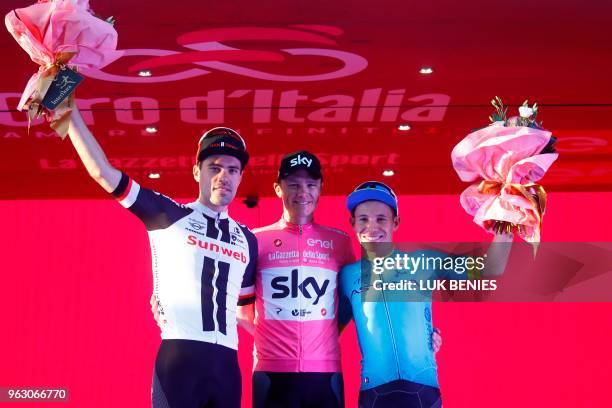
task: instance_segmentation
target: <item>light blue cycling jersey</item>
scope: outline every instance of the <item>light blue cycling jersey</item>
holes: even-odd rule
[[[340,274],[339,295],[339,324],[344,325],[354,318],[362,357],[361,390],[370,389],[395,380],[406,380],[438,388],[437,369],[432,342],[432,322],[430,294],[422,291],[417,293],[393,290],[377,290],[374,286],[381,288],[381,281],[398,283],[404,280],[419,280],[451,278],[446,271],[417,269],[413,275],[405,270],[387,270],[381,274],[373,273],[371,261],[361,260],[343,267]],[[419,251],[406,254],[423,257],[423,255],[445,257],[446,255],[432,251]],[[452,279],[466,279],[462,276],[452,276]],[[392,256],[398,253],[393,251]]]

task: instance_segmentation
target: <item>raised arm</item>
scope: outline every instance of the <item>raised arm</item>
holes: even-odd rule
[[[112,166],[109,162],[103,150],[87,127],[75,103],[71,113],[69,129],[68,133],[73,145],[90,176],[108,192],[110,193],[115,190],[119,183],[121,178],[121,172]]]

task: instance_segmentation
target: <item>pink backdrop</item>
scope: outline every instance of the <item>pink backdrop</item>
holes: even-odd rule
[[[160,335],[150,315],[148,301],[152,286],[148,243],[145,231],[137,219],[110,200],[50,201],[0,201],[7,227],[2,235],[3,270],[0,288],[0,308],[2,315],[0,349],[0,386],[61,386],[70,389],[70,407],[145,407],[149,405],[151,374]],[[612,349],[608,346],[612,315],[612,305],[608,304],[435,304],[434,324],[442,330],[444,345],[438,356],[439,372],[445,407],[611,406],[608,387],[612,382]],[[544,241],[610,241],[612,220],[609,210],[612,200],[612,193],[551,193],[543,233]],[[456,196],[402,196],[401,201],[402,223],[398,238],[402,240],[479,240],[485,237],[460,207]],[[355,406],[359,381],[359,355],[353,326],[342,337],[342,344],[347,406]],[[253,228],[274,221],[280,213],[280,203],[275,198],[262,199],[259,209],[248,209],[240,204],[232,207],[232,215]],[[342,197],[324,197],[315,218],[320,222],[348,230]],[[240,357],[243,375],[243,406],[250,406],[250,378],[252,341],[247,334],[240,332]]]

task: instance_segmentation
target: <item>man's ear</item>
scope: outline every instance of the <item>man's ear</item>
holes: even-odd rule
[[[200,183],[200,166],[197,164],[196,163],[193,167],[193,176],[196,182]]]
[[[274,182],[273,185],[273,187],[278,198],[281,198],[282,196],[282,190],[280,184],[278,182]]]
[[[355,224],[355,218],[352,216],[349,217],[349,222],[352,227],[354,228]]]
[[[395,216],[393,220],[394,224],[393,232],[394,231],[396,231],[399,227],[400,222],[400,218],[399,216]]]

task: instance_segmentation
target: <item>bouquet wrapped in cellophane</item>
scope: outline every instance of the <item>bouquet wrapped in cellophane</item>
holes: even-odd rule
[[[51,123],[51,127],[63,138],[67,134],[71,104],[70,96],[82,78],[76,71],[80,68],[102,68],[121,56],[116,50],[117,40],[117,33],[114,28],[112,18],[104,20],[94,15],[89,6],[89,0],[39,0],[35,5],[10,11],[5,17],[6,27],[18,43],[30,56],[32,60],[40,66],[38,71],[29,79],[18,106],[18,110],[27,110],[29,119],[42,115]]]
[[[516,233],[527,242],[539,243],[542,220],[546,207],[546,193],[543,187],[537,183],[545,174],[558,156],[554,149],[555,138],[536,121],[538,109],[537,103],[530,107],[526,101],[519,108],[519,116],[506,118],[507,109],[497,96],[492,102],[497,111],[490,117],[492,124],[469,134],[453,149],[451,156],[453,165],[462,182],[477,182],[464,190],[460,198],[461,204],[468,214],[473,215],[475,223],[492,233]]]

